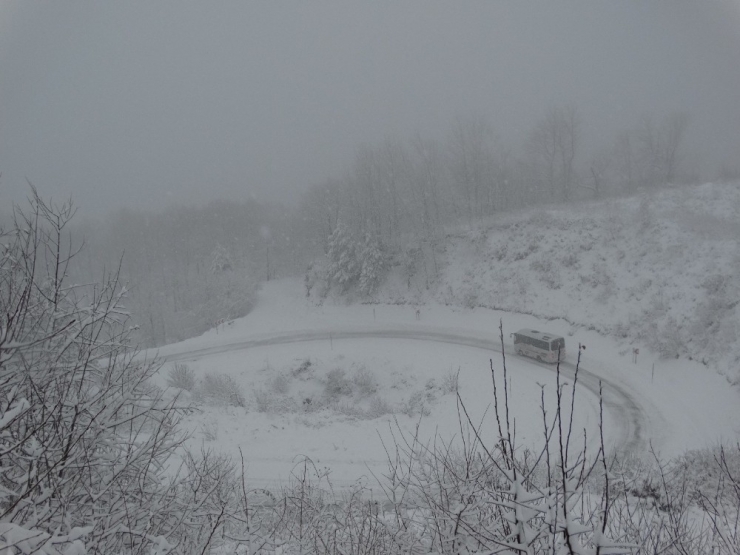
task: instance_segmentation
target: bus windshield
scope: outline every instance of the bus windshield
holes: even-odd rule
[[[565,346],[565,342],[563,338],[559,338],[553,340],[550,345],[550,350],[553,351],[564,350]]]

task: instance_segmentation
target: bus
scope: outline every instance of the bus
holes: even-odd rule
[[[532,357],[539,361],[554,363],[565,360],[566,351],[564,338],[551,333],[528,329],[523,329],[511,334],[514,342],[515,351],[520,355]]]

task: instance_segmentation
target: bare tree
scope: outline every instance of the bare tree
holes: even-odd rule
[[[629,192],[633,192],[637,185],[636,168],[635,142],[631,132],[625,131],[618,135],[614,145],[614,151],[617,177],[623,189]]]
[[[658,130],[651,116],[645,115],[641,119],[637,134],[639,148],[638,152],[639,176],[641,185],[646,186],[656,186],[660,180],[661,169],[662,149]]]
[[[678,168],[682,159],[681,149],[686,130],[689,123],[689,118],[687,114],[682,112],[676,112],[668,116],[663,126],[663,170],[666,183],[673,183],[677,175]]]
[[[454,183],[463,194],[465,210],[470,221],[474,218],[490,211],[490,204],[491,199],[488,194],[488,184],[490,175],[493,132],[489,123],[483,118],[457,118],[449,140],[450,164],[450,170]]]
[[[689,121],[687,114],[680,112],[674,112],[666,117],[660,124],[655,124],[651,116],[643,116],[637,135],[639,144],[639,153],[638,160],[643,184],[653,186],[670,183],[675,180],[679,166],[683,157],[681,150],[684,137]]]
[[[411,195],[412,203],[415,208],[410,217],[414,217],[414,212],[421,213],[421,228],[427,236],[437,232],[444,216],[441,199],[444,170],[443,157],[439,145],[435,142],[423,139],[418,133],[412,141],[415,156],[415,163],[412,180]]]
[[[75,212],[71,202],[56,206],[44,203],[33,188],[28,211],[16,208],[11,228],[0,231],[0,440],[0,549],[4,551],[56,555],[60,553],[166,553],[188,538],[208,538],[197,542],[199,551],[208,548],[215,522],[201,511],[202,507],[180,496],[193,483],[187,472],[179,476],[166,473],[167,463],[184,438],[177,428],[180,411],[177,397],[167,397],[147,381],[159,367],[155,362],[137,358],[129,339],[128,315],[121,304],[127,292],[113,272],[101,284],[71,285],[66,282],[71,261],[77,253],[66,230]],[[209,492],[202,492],[201,499],[214,501]]]
[[[398,241],[401,232],[405,230],[404,221],[408,221],[408,212],[405,208],[404,198],[406,191],[410,188],[411,166],[408,152],[400,141],[390,139],[386,139],[380,147],[377,158],[381,188],[383,196],[383,232],[379,238],[388,243]]]
[[[576,175],[575,162],[578,143],[580,122],[576,107],[554,107],[548,110],[544,117],[538,122],[529,137],[528,148],[531,164],[535,167],[544,188],[548,189],[552,198],[559,198],[563,200],[570,200],[576,181]]]
[[[604,189],[609,179],[609,175],[613,162],[613,153],[608,150],[600,150],[593,154],[589,163],[590,181],[582,186],[593,191],[594,198],[600,198],[604,193]]]

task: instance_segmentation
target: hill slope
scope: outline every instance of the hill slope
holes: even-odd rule
[[[477,223],[473,226],[446,232],[432,252],[427,243],[409,243],[394,259],[389,272],[370,302],[422,304],[431,299],[453,306],[484,307],[535,315],[541,318],[564,318],[570,323],[620,338],[626,348],[647,347],[666,357],[689,357],[714,367],[737,384],[740,379],[740,305],[740,186],[736,184],[708,184],[646,193],[638,197],[527,211]],[[405,263],[413,252],[422,253],[416,264]]]

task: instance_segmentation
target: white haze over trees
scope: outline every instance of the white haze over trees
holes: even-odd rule
[[[335,492],[307,458],[301,474],[278,492],[249,486],[242,461],[190,445],[182,423],[211,405],[245,416],[247,399],[232,376],[217,373],[199,380],[185,364],[172,368],[167,389],[157,386],[161,364],[138,351],[216,332],[252,311],[261,284],[285,276],[300,281],[309,307],[362,303],[420,307],[433,301],[460,310],[494,309],[569,323],[615,341],[625,353],[639,345],[667,360],[683,359],[740,384],[740,192],[740,63],[740,9],[736,1],[666,3],[410,3],[392,7],[373,3],[186,5],[175,3],[48,4],[10,1],[0,4],[0,552],[10,554],[323,553],[621,553],[737,553],[740,548],[740,453],[736,443],[662,462],[656,452],[617,460],[606,449],[600,420],[596,453],[570,449],[574,426],[558,370],[556,412],[540,407],[546,438],[536,452],[517,443],[505,366],[493,396],[495,429],[484,430],[468,416],[454,376],[448,378],[445,393],[457,396],[461,445],[426,445],[416,436],[399,435],[387,449],[389,472],[378,481],[387,502],[380,506],[362,485]],[[373,389],[372,379],[333,369],[325,387],[339,398],[347,388]],[[421,393],[407,412],[425,415]],[[568,377],[573,413],[578,374]],[[637,461],[652,456],[651,479]],[[388,414],[380,399],[368,414]]]
[[[333,267],[331,280],[346,287],[359,279],[362,293],[370,293],[378,286],[386,255],[415,243],[431,257],[444,239],[445,225],[472,224],[480,219],[527,207],[628,195],[691,179],[684,140],[690,120],[680,112],[658,121],[646,118],[613,138],[610,146],[593,159],[583,157],[580,131],[582,119],[575,107],[549,108],[534,125],[523,145],[516,149],[506,145],[484,118],[458,117],[442,142],[416,135],[405,141],[388,140],[359,147],[344,176],[310,187],[293,207],[257,202],[214,202],[202,207],[170,208],[163,212],[147,212],[131,209],[119,210],[103,221],[89,221],[82,230],[88,246],[73,269],[76,280],[92,279],[96,266],[117,267],[120,261],[122,274],[130,289],[130,300],[139,339],[146,346],[159,345],[200,334],[220,320],[243,316],[249,309],[254,286],[270,277],[302,274],[318,255],[328,254]],[[213,256],[228,257],[228,265],[214,260]]]
[[[737,171],[740,71],[738,64],[740,13],[736,0],[674,0],[670,2],[549,2],[470,2],[412,1],[400,6],[360,2],[327,1],[315,6],[301,2],[229,3],[134,2],[55,4],[26,0],[6,0],[0,4],[0,164],[5,203],[25,199],[27,177],[47,199],[73,196],[85,215],[101,215],[121,207],[160,210],[174,204],[204,204],[213,199],[297,201],[301,191],[329,177],[338,178],[359,143],[378,144],[388,137],[403,141],[419,133],[428,140],[443,142],[458,114],[487,121],[504,146],[517,150],[540,120],[576,108],[580,162],[586,179],[592,175],[585,161],[613,144],[614,137],[631,128],[657,130],[671,113],[688,114],[691,123],[685,137],[690,172],[709,182],[723,172]]]

